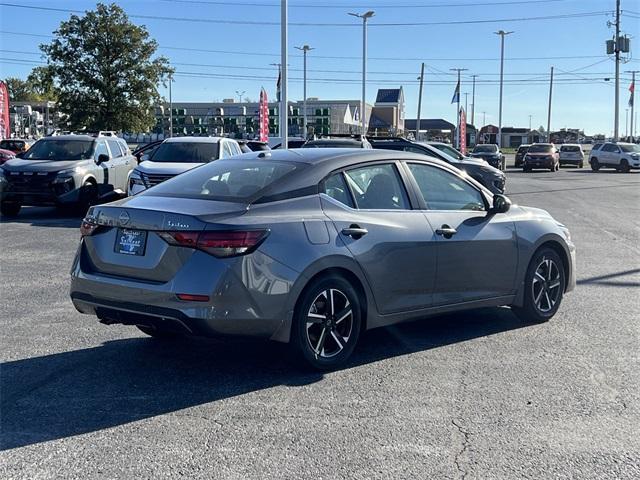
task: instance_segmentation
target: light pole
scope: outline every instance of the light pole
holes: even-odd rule
[[[282,140],[282,149],[288,149],[288,9],[287,0],[281,0],[281,83],[280,116],[280,129]]]
[[[294,47],[303,52],[303,90],[303,126],[304,138],[306,139],[308,135],[307,122],[307,52],[314,49],[306,44],[301,47]]]
[[[507,32],[503,30],[499,30],[499,32],[493,32],[501,37],[501,49],[500,72],[499,106],[498,133],[498,146],[502,148],[502,115],[503,93],[503,82],[504,60],[504,37],[515,32]]]
[[[467,92],[464,93],[465,97],[465,115],[466,117],[468,106],[468,97],[469,93]]]
[[[173,114],[172,93],[172,85],[173,79],[171,73],[169,76],[169,137],[171,138],[173,135]]]
[[[420,81],[418,101],[418,106],[416,124],[416,129],[415,140],[419,142],[419,136],[421,117],[422,93],[423,89],[424,75],[424,66],[425,66],[424,62],[421,65],[421,72],[418,78]]]
[[[367,20],[375,15],[375,11],[368,11],[362,14],[350,13],[347,14],[356,17],[361,18],[363,22],[363,43],[362,66],[362,89],[361,110],[360,114],[362,127],[362,136],[366,136],[366,111],[365,107],[366,95],[366,70],[367,48]]]
[[[239,97],[239,103],[242,103],[242,98],[246,91],[242,91],[236,90],[235,92]]]
[[[475,75],[471,75],[472,77],[472,95],[471,114],[471,124],[475,126],[475,94],[476,78],[479,76],[474,74]]]
[[[530,113],[529,118],[529,131],[531,131],[532,125],[532,116]]]

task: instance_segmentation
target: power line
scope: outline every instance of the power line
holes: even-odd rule
[[[429,26],[462,25],[477,24],[555,20],[608,15],[611,11],[596,11],[594,12],[583,12],[533,17],[526,17],[491,19],[459,20],[403,23],[371,23],[370,27]],[[235,20],[179,17],[171,17],[152,15],[128,14],[129,17],[147,20],[162,20],[174,22],[179,21],[183,22],[262,26],[279,26],[280,22],[269,21]],[[0,2],[0,6],[46,11],[81,14],[85,11],[50,7],[24,5]],[[289,22],[289,27],[346,27],[351,28],[358,27],[358,24],[350,23],[326,23],[304,22]]]
[[[236,51],[173,46],[159,45],[159,49],[182,51],[187,51],[203,53],[210,53],[264,57],[268,56],[279,57],[281,54],[262,52]],[[457,58],[435,57],[431,58],[411,57],[368,57],[368,60],[417,62],[452,61],[499,61],[499,58],[484,57],[474,58]],[[527,57],[505,57],[505,61],[554,60],[585,59],[592,58],[609,58],[605,55],[567,55],[565,56],[549,56]],[[0,30],[0,34],[36,37],[41,38],[53,38],[53,36],[48,35]],[[360,60],[361,56],[314,55],[314,59],[329,59]],[[292,55],[292,57],[302,58],[302,55]]]
[[[402,5],[386,4],[380,5],[367,3],[368,8],[383,9],[401,9],[405,8],[418,9],[461,7],[476,7],[517,5],[526,4],[556,3],[568,1],[569,0],[513,0],[500,2],[494,1],[484,2],[446,3],[421,5],[417,4],[410,5],[408,4]],[[166,2],[188,4],[231,6],[269,7],[267,8],[278,7],[281,5],[276,3],[235,2],[212,0],[161,0]],[[357,5],[348,5],[340,4],[336,5],[318,4],[297,4],[288,4],[289,8],[319,8],[326,9],[330,8],[343,9],[355,9],[362,8],[363,4]]]

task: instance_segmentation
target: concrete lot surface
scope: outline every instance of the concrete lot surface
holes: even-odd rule
[[[640,233],[640,174],[594,173],[586,169],[564,169],[558,173],[508,171],[507,190],[514,202],[544,208],[570,228],[578,250],[578,287],[565,298],[558,314],[546,325],[525,326],[506,308],[487,309],[429,319],[366,333],[347,368],[330,374],[307,373],[289,362],[285,346],[249,340],[219,341],[184,339],[171,344],[154,341],[132,327],[100,325],[95,318],[76,313],[68,298],[69,268],[79,239],[78,218],[60,218],[54,209],[26,208],[18,219],[0,222],[1,313],[0,384],[0,479],[79,478],[353,478],[362,479],[419,478],[450,479],[525,478],[640,479]]]

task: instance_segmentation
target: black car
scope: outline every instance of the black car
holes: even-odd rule
[[[501,170],[505,170],[506,164],[506,160],[499,147],[495,144],[481,144],[475,146],[473,151],[471,152],[470,156],[476,158],[481,158],[488,162],[492,166]]]
[[[514,165],[517,169],[518,168],[522,167],[524,162],[524,158],[528,150],[531,145],[529,144],[522,144],[518,149],[515,155],[515,161]]]
[[[462,159],[454,158],[432,145],[426,143],[410,141],[401,137],[369,137],[369,141],[374,149],[382,149],[406,151],[423,154],[446,162],[462,171],[464,171],[472,178],[484,186],[495,194],[502,194],[505,190],[505,184],[506,178],[504,173],[498,169],[488,165],[485,161],[466,157]]]

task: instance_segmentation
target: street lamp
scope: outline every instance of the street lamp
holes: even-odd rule
[[[306,44],[301,47],[294,47],[297,49],[302,51],[304,60],[303,61],[303,119],[303,126],[304,138],[307,138],[308,134],[307,123],[307,52],[314,49]]]
[[[504,37],[515,32],[508,32],[501,30],[497,32],[493,32],[501,37],[501,52],[500,75],[500,86],[499,101],[498,138],[498,146],[502,148],[502,115],[503,93],[503,78],[504,56]]]
[[[366,92],[366,70],[367,48],[367,20],[375,15],[375,11],[368,11],[362,14],[352,13],[348,13],[349,15],[363,19],[363,43],[362,66],[362,89],[361,110],[360,114],[362,127],[362,135],[366,137],[366,112],[365,108]]]
[[[236,90],[235,92],[239,97],[239,103],[242,103],[242,98],[246,91],[242,91]]]

